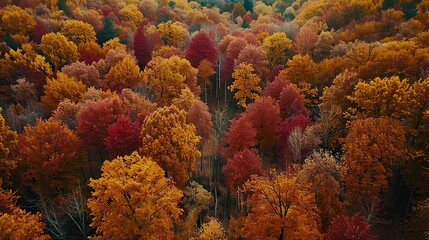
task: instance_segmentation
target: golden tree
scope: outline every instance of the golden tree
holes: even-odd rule
[[[174,106],[160,108],[147,117],[144,121],[140,135],[142,139],[143,145],[139,150],[140,154],[151,157],[165,170],[166,176],[172,177],[179,187],[183,187],[193,174],[195,170],[195,160],[202,155],[197,147],[201,137],[196,135],[196,129],[194,125],[190,125],[186,123],[186,112]]]
[[[407,80],[401,80],[396,76],[389,78],[376,78],[368,83],[362,82],[357,83],[354,93],[348,99],[356,103],[364,114],[368,117],[383,117],[381,116],[399,118],[405,115],[405,113],[408,109],[407,102],[407,97],[409,86],[410,86]]]
[[[178,97],[184,87],[189,87],[195,94],[199,94],[199,88],[197,85],[197,70],[191,66],[190,62],[177,56],[175,56],[168,58],[156,57],[149,62],[145,69],[143,74],[145,79],[148,81],[148,88],[152,90],[157,99],[158,102],[164,105],[168,105],[171,104],[173,99]]]
[[[31,9],[23,9],[17,6],[13,5],[8,5],[0,10],[0,21],[1,29],[6,32],[10,34],[21,34],[25,35],[28,31],[32,30],[36,26],[36,22],[33,16]]]
[[[203,224],[200,229],[198,234],[198,238],[196,239],[203,240],[226,240],[227,238],[225,231],[222,226],[220,222],[216,219],[215,218],[211,218],[208,222]]]
[[[317,69],[316,64],[309,55],[304,55],[298,54],[300,55],[295,55],[292,59],[287,62],[287,68],[283,71],[288,80],[292,83],[297,84],[304,83],[308,83],[314,86],[318,83],[316,81]]]
[[[175,187],[171,179],[164,177],[164,170],[149,157],[143,157],[135,152],[129,156],[118,157],[110,161],[105,161],[102,167],[102,176],[98,179],[91,179],[89,185],[94,190],[88,202],[88,206],[91,211],[92,219],[91,227],[96,229],[95,235],[91,239],[97,240],[106,239],[172,239],[174,235],[173,230],[174,223],[183,211],[177,206],[182,196],[182,192]]]
[[[381,193],[386,192],[388,185],[388,180],[392,175],[392,168],[398,165],[406,159],[405,142],[405,132],[400,123],[393,119],[389,118],[369,118],[362,120],[356,120],[352,122],[349,135],[345,139],[343,148],[344,152],[344,166],[341,173],[342,179],[345,186],[347,199],[353,204],[366,197],[379,197]]]
[[[248,107],[246,103],[247,99],[256,100],[260,98],[260,94],[262,90],[260,86],[259,87],[260,78],[254,71],[253,66],[250,64],[240,63],[234,70],[232,75],[235,80],[232,85],[227,88],[231,91],[238,90],[234,95],[234,99],[238,100],[238,104],[244,108]]]
[[[17,140],[17,133],[11,130],[9,126],[6,125],[5,120],[0,113],[0,175],[4,180],[8,180],[11,175],[11,171],[16,168],[16,162]],[[0,110],[1,112],[1,107]]]
[[[281,32],[276,32],[270,36],[266,37],[263,42],[262,46],[265,52],[271,68],[272,68],[278,65],[284,64],[286,61],[286,57],[288,52],[292,47],[292,41],[288,38],[287,37],[285,33]]]
[[[73,42],[78,46],[82,44],[87,43],[95,42],[96,40],[96,34],[94,28],[89,24],[79,20],[67,20],[64,24],[61,30],[61,34],[63,34],[68,40]]]
[[[49,235],[44,234],[45,225],[42,220],[42,215],[39,213],[33,214],[21,209],[16,205],[17,197],[9,190],[4,190],[0,188],[0,239],[23,239],[46,240],[50,239]],[[0,178],[0,186],[2,182]]]
[[[142,73],[134,58],[129,56],[125,56],[122,60],[112,67],[110,69],[108,73],[105,77],[108,86],[113,90],[120,91],[125,88],[134,88],[145,83],[143,78]]]
[[[48,59],[53,66],[53,68],[58,70],[63,66],[74,62],[78,59],[79,55],[78,54],[78,49],[75,43],[68,41],[64,35],[60,33],[48,33],[43,36],[41,42],[40,46],[41,50],[45,53]]]
[[[120,18],[127,23],[127,24],[131,29],[135,30],[137,26],[141,23],[143,19],[143,15],[135,5],[127,5],[120,10],[119,13]]]
[[[247,202],[250,208],[250,212],[245,220],[244,227],[246,237],[253,239],[318,239],[320,236],[319,226],[320,218],[317,207],[314,193],[311,192],[309,184],[298,180],[296,172],[282,173],[276,173],[273,169],[268,176],[252,176],[251,180],[244,184],[244,191],[250,194]]]
[[[47,82],[44,86],[44,95],[41,99],[42,104],[49,113],[56,109],[59,103],[66,98],[75,103],[79,102],[83,95],[86,91],[86,86],[82,82],[77,80],[73,77],[70,77],[63,73],[58,72],[56,79],[52,79],[48,78]]]
[[[158,31],[162,39],[166,45],[172,45],[177,46],[183,44],[184,40],[184,38],[187,32],[185,28],[181,26],[179,22],[172,22],[170,19],[169,21],[160,23],[158,26]]]

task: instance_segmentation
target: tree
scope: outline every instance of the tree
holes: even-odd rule
[[[16,168],[17,164],[16,154],[17,148],[17,133],[11,130],[9,126],[6,125],[5,120],[1,114],[0,116],[0,175],[3,181],[8,181],[11,175],[12,171]]]
[[[273,239],[316,239],[320,237],[319,224],[320,218],[315,199],[315,195],[310,190],[309,185],[297,180],[297,173],[293,172],[285,173],[284,172],[276,173],[273,169],[268,176],[252,176],[250,180],[244,184],[244,191],[250,195],[247,201],[251,211],[245,219],[244,228],[246,238]]]
[[[350,132],[345,139],[343,148],[344,152],[344,167],[341,174],[345,187],[347,200],[353,204],[365,197],[378,197],[387,190],[388,184],[388,180],[392,175],[392,169],[397,166],[407,158],[404,151],[405,143],[405,133],[403,127],[396,120],[389,118],[368,118],[366,119],[353,121],[350,127]]]
[[[77,114],[77,118],[78,122],[77,131],[78,136],[81,138],[87,149],[92,150],[100,150],[104,149],[105,145],[104,140],[108,133],[108,127],[113,124],[116,123],[118,118],[122,115],[123,111],[122,104],[121,100],[117,97],[111,97],[92,102],[89,102],[82,106]]]
[[[244,117],[241,115],[233,119],[230,126],[225,133],[224,141],[226,145],[223,150],[223,154],[225,159],[230,158],[237,152],[247,149],[251,148],[257,144],[256,139],[256,131],[253,127],[251,122],[249,118]]]
[[[79,102],[86,90],[86,88],[84,84],[73,77],[70,77],[63,73],[58,72],[56,79],[52,79],[48,78],[45,86],[44,87],[44,96],[40,99],[47,112],[51,112],[56,109],[59,103],[66,98],[75,103]]]
[[[101,59],[105,57],[105,54],[102,48],[94,41],[80,44],[78,47],[80,58],[79,56],[79,61],[85,62],[87,64],[91,64],[95,62],[97,62]]]
[[[244,0],[243,6],[245,10],[251,13],[253,13],[254,9],[254,4],[253,0]]]
[[[202,155],[196,146],[202,138],[196,135],[196,129],[194,125],[190,125],[186,123],[186,113],[174,106],[159,108],[146,118],[142,126],[140,136],[142,140],[142,146],[139,150],[140,154],[151,157],[155,161],[164,169],[166,176],[171,176],[179,187],[183,187],[193,174],[195,170],[195,160]]]
[[[283,119],[287,119],[297,115],[302,115],[307,116],[309,115],[309,111],[305,108],[305,101],[304,97],[294,85],[287,85],[287,86],[283,88],[280,94],[280,97],[278,101],[280,109],[281,118]]]
[[[226,164],[222,170],[223,173],[226,178],[228,187],[231,192],[235,192],[253,175],[262,175],[262,159],[258,156],[258,152],[254,149],[245,148],[246,149],[234,153],[233,157],[228,159]]]
[[[119,62],[112,67],[110,69],[108,73],[105,77],[107,84],[111,89],[116,91],[120,91],[125,88],[134,88],[143,84],[144,83],[144,79],[140,70],[134,58],[127,56]]]
[[[238,91],[234,94],[234,98],[238,101],[238,105],[244,108],[248,107],[246,103],[247,99],[254,100],[259,99],[259,95],[262,90],[259,84],[260,80],[259,76],[254,73],[254,67],[250,64],[241,63],[235,68],[232,76],[235,80],[232,85],[227,88],[232,92],[236,89]]]
[[[318,34],[316,28],[315,30],[315,26],[311,26],[314,24],[309,24],[300,28],[296,35],[294,39],[293,47],[296,52],[297,53],[301,55],[310,55],[315,47],[316,42],[318,38]]]
[[[182,196],[181,191],[177,189],[172,181],[164,176],[164,171],[150,157],[143,157],[134,152],[133,155],[115,158],[111,161],[105,161],[102,167],[102,173],[100,179],[91,179],[89,185],[93,190],[92,195],[88,201],[88,206],[91,211],[92,219],[91,227],[95,228],[95,234],[94,239],[170,239],[174,237],[173,228],[174,224],[183,211],[177,206]]]
[[[425,220],[429,215],[429,200],[427,199],[417,203],[417,204],[413,209],[412,213],[407,223],[409,231],[407,235],[408,235],[406,239],[413,239],[420,240],[427,239],[429,232],[429,225],[427,221]]]
[[[183,44],[184,40],[184,38],[187,32],[185,28],[181,26],[179,22],[174,22],[170,20],[169,21],[158,24],[158,31],[161,37],[164,42],[164,44],[174,46],[179,46]]]
[[[245,112],[243,116],[248,119],[252,126],[256,131],[256,140],[260,150],[269,153],[271,153],[277,141],[280,122],[281,122],[279,105],[270,97],[264,97],[249,105]]]
[[[329,240],[371,240],[375,240],[378,238],[371,233],[370,225],[366,223],[365,219],[358,213],[351,217],[343,215],[338,216],[333,220],[329,229],[324,238],[324,239]]]
[[[209,78],[215,74],[216,73],[213,69],[213,65],[206,59],[204,59],[199,63],[198,68],[198,75],[201,79],[200,84],[201,86],[201,82],[203,82],[204,88],[204,102],[207,102],[207,85],[211,86],[211,82]]]
[[[23,239],[46,240],[50,239],[49,235],[44,234],[45,225],[42,220],[42,215],[38,213],[33,214],[21,209],[16,205],[17,197],[9,190],[0,189],[0,235],[2,239]],[[0,186],[1,184],[1,178],[0,180]]]
[[[107,16],[106,15],[103,19],[103,26],[104,26],[102,30],[96,33],[97,43],[99,43],[101,45],[108,41],[109,40],[114,38],[118,36],[119,32],[119,29],[115,28],[113,22],[111,18]]]
[[[292,59],[287,62],[287,68],[283,72],[288,80],[290,80],[290,82],[295,84],[308,83],[312,84],[313,86],[317,84],[316,77],[317,73],[317,69],[316,64],[309,55],[302,55],[298,54],[300,55],[295,55]]]
[[[368,83],[362,82],[357,83],[354,93],[348,99],[357,104],[366,117],[386,117],[399,118],[403,116],[408,109],[407,102],[407,96],[409,87],[410,87],[407,80],[401,80],[395,76],[390,78],[376,78]]]
[[[71,190],[75,187],[80,175],[80,170],[84,162],[84,153],[82,150],[82,143],[75,133],[59,122],[54,120],[37,120],[36,126],[26,126],[23,133],[19,136],[18,140],[20,163],[19,169],[24,181],[23,184],[32,188],[39,196],[42,200],[50,199],[63,193]]]
[[[257,46],[250,44],[249,44],[242,49],[237,57],[234,61],[234,65],[236,66],[240,64],[241,63],[245,63],[250,64],[254,67],[255,71],[259,76],[260,78],[265,80],[268,75],[269,71],[268,66],[268,61],[266,58],[265,53],[262,48],[261,46]]]
[[[143,20],[143,15],[135,5],[127,5],[120,10],[119,11],[119,16],[121,19],[121,20],[125,21],[130,28],[134,30],[136,29],[136,27],[140,25]]]
[[[212,133],[213,129],[212,115],[211,114],[207,105],[200,100],[195,100],[187,112],[186,119],[187,123],[195,125],[197,132],[199,136],[203,137],[203,139],[209,139]]]
[[[317,206],[320,211],[322,230],[325,232],[330,225],[332,220],[343,211],[343,205],[338,196],[340,195],[340,184],[339,180],[340,170],[340,164],[330,153],[319,150],[320,151],[315,151],[305,159],[305,162],[302,167],[301,175],[304,180],[311,184],[311,189],[315,194]]]
[[[278,65],[284,64],[289,50],[292,48],[292,41],[288,38],[287,37],[285,33],[281,32],[277,32],[264,39],[262,46],[265,52],[271,68],[272,68]]]
[[[141,69],[143,69],[148,63],[151,59],[152,47],[149,43],[148,39],[144,32],[144,28],[140,26],[136,30],[135,34],[134,35],[134,53],[138,61],[138,63]]]
[[[68,40],[73,42],[78,46],[84,43],[96,42],[96,33],[93,27],[89,24],[79,20],[67,20],[64,24],[61,30],[61,34],[63,34]]]
[[[63,34],[59,33],[48,33],[43,36],[41,42],[40,47],[41,49],[47,57],[49,61],[53,66],[54,69],[58,70],[63,66],[75,62],[79,58],[78,54],[78,50],[76,44],[72,42],[67,40],[67,39]]]
[[[227,236],[221,224],[218,220],[214,218],[210,218],[209,222],[203,224],[200,229],[198,234],[198,238],[196,239],[205,240],[215,240],[213,239],[222,240],[226,240]]]
[[[139,137],[139,131],[140,129],[138,124],[133,122],[127,117],[120,117],[116,123],[109,126],[107,130],[107,135],[105,139],[104,139],[107,151],[108,151],[110,158],[114,158],[118,156],[123,156],[128,155],[137,150],[141,145],[141,141]]]
[[[205,59],[210,62],[212,66],[216,65],[217,56],[217,52],[212,41],[210,36],[203,30],[197,33],[192,39],[187,48],[185,52],[185,57],[191,64],[195,68],[197,68],[201,62],[201,61]]]
[[[148,88],[152,90],[157,99],[158,102],[164,105],[168,105],[171,104],[172,100],[180,95],[181,90],[188,86],[195,94],[199,94],[199,88],[196,84],[197,72],[188,61],[177,56],[173,56],[168,58],[155,57],[149,62],[144,71],[144,77],[148,82]]]
[[[28,8],[24,9],[14,5],[8,5],[0,10],[0,18],[1,28],[6,32],[11,35],[16,34],[20,34],[24,35],[31,30],[36,26],[36,22],[33,16],[31,9]]]
[[[96,67],[93,65],[88,65],[83,62],[81,62],[77,61],[69,65],[64,66],[61,70],[61,72],[62,72],[70,77],[75,78],[82,82],[87,87],[94,87],[98,88],[102,86],[102,83],[100,78],[100,74]]]

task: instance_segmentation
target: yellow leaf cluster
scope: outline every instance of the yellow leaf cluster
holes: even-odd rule
[[[240,63],[234,70],[232,75],[234,79],[234,83],[227,88],[231,91],[238,90],[234,95],[234,99],[238,100],[238,104],[244,108],[248,107],[246,103],[247,99],[255,100],[259,99],[259,95],[263,89],[259,86],[260,78],[257,74],[254,73],[254,69],[252,64]]]
[[[134,88],[141,85],[145,82],[143,78],[142,73],[134,58],[126,55],[123,59],[112,67],[110,69],[108,73],[105,78],[108,86],[113,90],[117,90],[119,91],[125,88]]]
[[[6,181],[11,175],[11,171],[15,169],[17,164],[16,160],[15,151],[17,151],[17,132],[13,131],[6,125],[5,120],[1,114],[0,117],[0,176]]]
[[[29,44],[23,44],[19,49],[15,50],[11,49],[7,55],[6,53],[6,59],[10,58],[13,62],[14,64],[18,65],[22,65],[30,68],[35,71],[45,73],[46,75],[50,75],[52,74],[52,70],[50,65],[45,61],[45,57],[38,54],[34,51],[33,47]]]
[[[41,99],[42,104],[49,113],[55,110],[59,103],[66,98],[75,103],[79,102],[83,95],[86,91],[86,86],[82,82],[77,80],[73,77],[70,77],[62,72],[58,72],[56,79],[52,79],[48,78],[47,82],[44,86],[44,95]]]
[[[173,230],[174,225],[183,211],[177,206],[182,196],[182,192],[176,188],[171,180],[165,177],[163,169],[158,165],[149,157],[143,157],[135,152],[129,156],[118,157],[110,161],[105,161],[102,167],[102,176],[98,179],[91,179],[89,185],[94,190],[91,197],[88,201],[88,206],[91,211],[92,218],[92,222],[90,226],[96,229],[96,234],[91,239],[97,240],[106,239],[172,239],[174,235]]]
[[[177,56],[173,56],[169,58],[155,57],[149,62],[144,71],[144,78],[148,80],[149,87],[156,97],[158,102],[164,105],[168,105],[171,104],[173,99],[178,97],[183,89],[188,86],[189,87],[196,85],[197,69],[193,68],[188,61]]]
[[[299,54],[294,56],[291,60],[289,60],[287,64],[287,68],[283,71],[288,80],[295,84],[304,83],[308,83],[314,86],[318,83],[316,81],[316,77],[318,70],[316,64],[309,55],[303,55]]]
[[[250,194],[247,202],[251,210],[245,220],[244,227],[246,237],[253,239],[318,239],[320,236],[319,226],[320,218],[316,203],[315,196],[310,190],[310,184],[297,180],[297,172],[283,173],[285,172],[277,173],[272,169],[269,176],[252,176],[250,180],[244,184],[244,191]]]
[[[96,34],[94,28],[89,24],[79,20],[67,20],[64,24],[61,30],[61,34],[63,34],[68,40],[73,42],[78,46],[85,43],[95,42],[96,40]]]
[[[78,49],[75,43],[68,41],[64,35],[60,33],[48,33],[43,36],[41,42],[40,46],[41,50],[45,53],[48,59],[52,64],[54,69],[59,69],[63,66],[74,62],[78,59],[79,55],[78,53]]]
[[[266,37],[263,42],[262,46],[265,52],[270,65],[272,67],[283,64],[286,62],[286,57],[288,52],[292,47],[292,41],[288,38],[287,37],[285,33],[281,32],[276,32],[270,36]]]
[[[170,19],[169,21],[160,23],[158,26],[158,31],[165,44],[168,45],[181,46],[184,42],[184,38],[187,32],[185,28],[181,26],[179,22],[172,22]]]
[[[220,240],[226,240],[227,238],[225,231],[222,226],[220,222],[216,219],[215,218],[211,218],[209,222],[203,224],[200,229],[198,239],[203,240],[215,240],[213,239]]]
[[[135,29],[142,21],[143,19],[143,15],[135,5],[128,5],[124,7],[119,11],[119,15],[122,20],[126,22],[131,29]]]
[[[174,106],[160,108],[154,112],[145,119],[140,135],[142,139],[143,145],[139,150],[142,155],[149,156],[161,166],[165,171],[167,176],[171,176],[179,187],[183,187],[193,174],[195,170],[195,160],[202,155],[197,147],[201,137],[197,136],[195,126],[186,123],[186,112]]]
[[[0,189],[0,202],[2,203],[2,207],[0,211],[0,239],[27,239],[42,240],[46,240],[50,239],[49,235],[44,234],[45,225],[42,220],[42,217],[40,213],[32,214],[25,211],[16,206],[16,201],[17,197],[10,191]],[[1,184],[1,178],[0,180],[0,186]]]
[[[25,35],[29,31],[33,29],[36,26],[36,22],[33,16],[31,9],[23,9],[17,6],[13,5],[9,5],[0,10],[0,15],[1,25],[3,30],[10,34],[17,34],[17,33]]]

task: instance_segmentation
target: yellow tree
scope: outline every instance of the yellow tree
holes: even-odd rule
[[[292,41],[288,38],[287,37],[285,33],[281,32],[276,32],[270,36],[266,37],[263,42],[262,46],[265,52],[271,68],[272,68],[278,65],[284,64],[286,61],[286,57],[288,52],[292,47]]]
[[[51,112],[56,109],[59,103],[66,98],[75,103],[79,102],[83,95],[86,91],[86,86],[82,82],[77,80],[73,77],[70,77],[64,73],[58,72],[56,79],[52,79],[48,78],[47,82],[44,86],[44,96],[42,96],[41,101],[43,105],[48,112]]]
[[[383,117],[381,116],[399,118],[404,115],[407,110],[407,97],[409,85],[407,80],[401,80],[396,76],[388,78],[376,78],[368,83],[362,82],[357,83],[354,93],[348,99],[356,103],[365,116],[370,117]]]
[[[122,60],[112,67],[110,69],[108,73],[105,77],[108,86],[113,90],[120,91],[125,88],[134,88],[143,84],[144,80],[142,74],[138,65],[137,64],[135,59],[130,56],[125,56]]]
[[[240,63],[234,70],[232,75],[235,80],[232,85],[227,88],[232,92],[236,89],[238,91],[234,94],[234,98],[238,100],[238,104],[244,108],[248,107],[246,103],[247,99],[256,100],[260,98],[260,94],[262,90],[260,86],[259,87],[260,77],[254,73],[253,65],[244,63]]]
[[[127,24],[131,29],[135,30],[137,26],[141,23],[143,19],[143,15],[135,5],[131,5],[131,4],[124,7],[119,11],[119,15],[121,19],[127,23]]]
[[[276,173],[273,169],[268,176],[258,176],[254,175],[249,181],[244,184],[244,191],[250,194],[247,202],[250,208],[250,212],[245,219],[244,225],[244,229],[246,237],[252,239],[316,239],[320,238],[319,224],[320,218],[316,203],[315,196],[310,189],[310,185],[297,179],[297,173],[292,171],[287,173]]]
[[[143,157],[135,152],[129,156],[118,157],[110,161],[105,161],[102,167],[102,173],[100,179],[91,179],[89,185],[93,190],[92,196],[88,199],[88,206],[91,212],[92,218],[91,227],[95,228],[95,235],[91,239],[97,240],[108,239],[172,239],[174,236],[173,229],[174,225],[183,211],[177,206],[182,196],[182,192],[176,188],[171,179],[164,177],[164,170],[149,157]]]
[[[169,21],[160,23],[158,26],[158,31],[162,39],[166,45],[172,45],[179,46],[184,43],[184,38],[187,32],[185,28],[181,26],[179,22],[172,22],[170,19]]]
[[[201,137],[197,136],[195,126],[186,123],[186,112],[174,106],[160,108],[147,117],[142,125],[141,136],[143,145],[139,150],[140,154],[152,157],[165,171],[166,176],[172,177],[179,187],[184,187],[186,182],[191,178],[195,169],[195,160],[202,155],[197,146],[200,141]]]
[[[68,40],[73,42],[78,46],[82,44],[87,43],[95,42],[96,40],[96,34],[94,29],[92,25],[89,24],[79,20],[67,20],[64,24],[61,30],[61,34],[63,34]]]
[[[60,33],[48,33],[43,36],[41,41],[40,48],[45,54],[52,65],[54,69],[59,69],[63,66],[75,62],[78,58],[78,49],[75,43],[68,41],[64,35]]]
[[[295,55],[292,59],[287,62],[287,68],[283,71],[288,80],[292,83],[297,84],[304,83],[308,83],[314,86],[317,84],[316,79],[317,72],[317,68],[316,64],[309,55],[304,55],[298,54],[300,55]]]
[[[198,238],[196,239],[203,240],[226,240],[227,238],[225,231],[222,226],[220,222],[216,219],[215,218],[211,218],[208,222],[203,224],[201,227],[199,231]]]
[[[23,9],[17,6],[13,5],[8,5],[0,10],[0,21],[1,29],[6,32],[10,34],[20,34],[25,35],[28,31],[32,30],[36,26],[36,22],[33,16],[31,9]]]
[[[45,225],[42,220],[42,215],[39,213],[32,214],[25,211],[16,206],[17,197],[9,190],[4,190],[0,188],[0,239],[23,239],[46,240],[50,239],[49,235],[44,234]],[[0,187],[2,182],[0,178]]]
[[[392,168],[399,165],[406,159],[405,142],[405,132],[400,123],[393,119],[389,118],[369,118],[362,120],[357,120],[353,121],[350,127],[350,132],[345,139],[343,148],[344,152],[343,161],[344,159],[344,166],[341,172],[342,180],[345,186],[347,200],[353,205],[366,197],[380,197],[380,194],[386,191],[388,186],[388,180],[392,175]]]
[[[17,132],[13,131],[6,125],[5,120],[0,113],[0,175],[4,180],[8,180],[11,175],[11,171],[15,169],[16,165],[17,137]]]
[[[195,94],[199,94],[199,88],[197,84],[197,69],[193,68],[188,60],[175,56],[169,58],[155,57],[148,63],[143,73],[144,77],[148,82],[148,87],[153,93],[157,99],[158,102],[164,105],[168,105],[171,104],[172,100],[180,95],[182,89],[189,87]]]

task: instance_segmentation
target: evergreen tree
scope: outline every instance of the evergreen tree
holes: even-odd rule
[[[98,43],[101,45],[105,42],[118,36],[119,32],[119,29],[115,28],[112,19],[109,17],[104,17],[103,21],[104,25],[104,28],[96,34],[97,39],[97,43]]]

